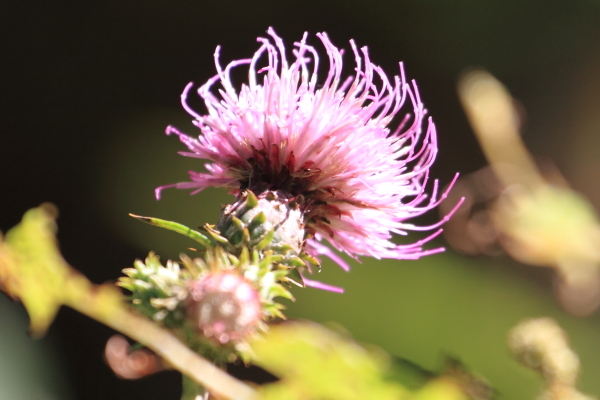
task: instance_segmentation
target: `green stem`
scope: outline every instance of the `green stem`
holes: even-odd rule
[[[464,75],[459,82],[459,95],[467,115],[484,153],[492,169],[506,188],[517,183],[530,188],[538,187],[545,182],[532,157],[527,150],[518,131],[517,112],[514,107],[514,102],[509,92],[499,81],[486,71],[476,70]]]
[[[66,282],[62,302],[66,305],[119,331],[151,349],[164,359],[168,364],[179,371],[198,387],[202,387],[223,399],[234,400],[255,400],[258,396],[254,389],[231,376],[189,348],[169,331],[156,325],[153,321],[135,314],[127,309],[123,301],[122,295],[113,287],[109,285],[94,286],[83,275],[73,274]]]
[[[200,385],[185,375],[183,375],[182,388],[182,393],[181,400],[203,400],[207,399],[208,392]]]

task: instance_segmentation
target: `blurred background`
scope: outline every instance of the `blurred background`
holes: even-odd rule
[[[171,124],[190,134],[195,130],[179,103],[179,95],[188,81],[202,83],[214,74],[213,51],[222,44],[222,61],[249,57],[258,46],[256,40],[271,25],[289,46],[304,34],[326,31],[337,46],[349,49],[348,39],[369,47],[372,60],[392,75],[403,60],[408,77],[417,80],[422,98],[438,127],[440,152],[432,174],[446,185],[458,171],[465,177],[487,165],[458,100],[455,83],[463,70],[484,67],[504,83],[518,101],[524,141],[535,156],[555,166],[573,188],[587,196],[596,209],[600,209],[600,2],[592,0],[493,0],[482,2],[463,0],[402,0],[174,1],[155,0],[53,1],[3,0],[0,4],[0,95],[0,231],[14,226],[26,210],[48,200],[59,206],[59,238],[65,259],[96,283],[117,280],[121,270],[153,249],[165,259],[175,257],[191,243],[176,235],[142,224],[127,216],[129,212],[174,220],[193,226],[216,221],[221,205],[232,199],[219,190],[208,190],[194,197],[177,190],[165,191],[161,201],[154,200],[154,187],[187,180],[187,170],[201,168],[201,162],[176,155],[183,147],[176,138],[164,136],[164,128]],[[289,316],[342,324],[357,338],[432,370],[440,370],[446,356],[454,356],[491,382],[499,399],[526,400],[538,395],[541,382],[537,375],[514,362],[506,347],[506,332],[525,317],[552,316],[566,330],[582,364],[580,390],[600,397],[600,313],[591,311],[583,318],[566,311],[554,294],[555,274],[552,269],[522,265],[498,249],[464,254],[449,248],[446,253],[414,261],[364,260],[348,274],[328,262],[318,279],[347,289],[343,295],[310,289],[294,291],[298,302],[289,305]],[[179,399],[180,376],[166,371],[134,382],[117,379],[102,359],[103,347],[113,331],[69,309],[62,309],[47,337],[36,342],[26,337],[27,320],[22,307],[2,295],[0,301],[0,399]],[[440,219],[434,212],[417,222],[428,224]],[[191,101],[201,111],[201,101]]]

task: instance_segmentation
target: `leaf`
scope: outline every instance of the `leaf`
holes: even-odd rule
[[[131,216],[143,222],[176,232],[181,234],[199,243],[206,248],[212,246],[210,239],[201,233],[186,226],[175,222],[151,217],[140,216],[133,214],[128,214]]]
[[[399,384],[385,380],[384,373],[387,368],[387,359],[380,354],[366,350],[353,341],[323,327],[310,323],[286,323],[271,327],[265,339],[252,344],[252,348],[256,355],[255,363],[280,377],[281,381],[260,387],[261,400],[323,399],[334,400],[360,400],[367,399],[388,400],[397,400],[407,395],[407,390]]]
[[[305,287],[305,284],[303,279],[300,273],[297,268],[293,268],[288,271],[288,272],[284,279],[285,280],[296,285],[300,287]]]
[[[390,357],[378,348],[364,348],[347,336],[310,322],[292,322],[271,326],[265,338],[258,340],[251,344],[256,358],[251,361],[279,377],[279,381],[261,386],[259,392],[261,400],[362,400],[366,399],[387,400],[469,400],[467,399],[485,400],[489,399],[490,391],[471,393],[472,385],[465,386],[460,374],[454,368],[435,377],[431,374],[422,380],[420,387],[409,389],[399,382],[390,380]]]
[[[449,378],[441,377],[431,381],[417,392],[414,395],[411,400],[467,400],[469,399],[464,392],[460,385],[454,380]]]
[[[53,320],[63,300],[63,287],[70,274],[70,268],[64,260],[58,250],[55,238],[56,226],[54,220],[56,213],[55,207],[49,204],[45,204],[38,208],[30,210],[25,214],[20,224],[11,229],[0,244],[0,286],[10,297],[20,300],[24,305],[30,317],[30,334],[36,337],[42,337]]]
[[[262,250],[266,248],[273,240],[274,235],[276,230],[272,229],[255,245],[258,250]]]
[[[252,191],[248,190],[247,189],[246,194],[247,194],[245,206],[245,210],[254,208],[254,207],[258,206],[258,200],[256,196]],[[245,213],[246,211],[242,212]]]

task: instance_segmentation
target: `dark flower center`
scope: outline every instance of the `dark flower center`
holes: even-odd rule
[[[308,189],[319,176],[322,170],[313,167],[314,163],[309,161],[296,168],[296,162],[293,150],[289,155],[283,165],[280,161],[279,147],[274,143],[266,149],[257,149],[253,147],[253,157],[246,159],[247,165],[243,167],[244,172],[241,174],[240,185],[240,189],[250,189],[257,195],[267,190],[274,191],[280,190],[294,197],[300,196],[309,197],[313,191]]]
[[[241,191],[249,189],[258,196],[267,191],[278,192],[283,192],[300,207],[304,215],[304,221],[307,232],[313,236],[317,229],[333,238],[333,232],[329,227],[329,218],[340,218],[344,213],[331,202],[340,201],[351,202],[336,198],[336,189],[332,187],[320,187],[314,188],[314,182],[319,179],[322,172],[319,168],[314,168],[314,162],[308,161],[296,167],[296,160],[292,150],[284,163],[280,162],[279,145],[273,144],[260,150],[253,147],[253,157],[248,158],[244,166],[232,166],[231,169],[237,172]]]

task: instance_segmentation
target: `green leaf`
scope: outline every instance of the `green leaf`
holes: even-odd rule
[[[305,261],[312,266],[319,268],[320,271],[321,266],[319,260],[314,257],[309,255],[305,252],[302,252],[300,255],[301,258]]]
[[[276,231],[272,229],[262,238],[256,246],[256,247],[259,251],[264,249],[272,242],[275,232]]]
[[[371,347],[366,348],[355,342],[344,333],[339,333],[310,322],[289,322],[270,327],[266,336],[251,343],[255,356],[252,362],[278,376],[280,380],[274,383],[261,386],[259,392],[261,400],[362,400],[366,399],[387,400],[466,400],[470,399],[484,400],[490,398],[490,390],[468,392],[473,396],[467,396],[467,389],[473,389],[474,385],[465,385],[463,374],[450,370],[437,377],[428,374],[421,382],[422,386],[412,391],[399,382],[390,380],[390,357],[381,350]],[[275,306],[267,311],[275,313],[279,312]]]
[[[211,237],[213,239],[217,242],[223,244],[229,244],[229,240],[226,237],[222,236],[218,230],[214,229],[212,225],[207,224],[203,227],[206,231]]]
[[[233,215],[231,217],[232,227],[226,232],[223,233],[234,246],[240,244],[245,238],[245,234],[244,234],[247,229],[244,223],[238,218]],[[248,242],[249,240],[249,233],[248,235]]]
[[[143,222],[176,232],[181,234],[199,243],[206,248],[212,246],[210,239],[201,233],[186,226],[175,222],[151,217],[140,216],[133,214],[128,214],[131,216]]]
[[[248,190],[246,192],[247,196],[245,205],[245,209],[251,209],[257,206],[258,206],[258,200],[256,196],[252,191]]]
[[[304,262],[300,257],[294,256],[288,256],[283,263],[286,265],[293,267],[299,267],[297,268],[305,267],[305,263]]]
[[[253,217],[248,226],[251,232],[253,232],[253,236],[255,230],[262,225],[267,221],[267,217],[263,211],[261,211]],[[259,234],[261,233],[256,233]]]
[[[305,285],[302,277],[299,272],[296,268],[294,268],[289,270],[285,278],[285,280],[289,281],[291,283],[300,287],[305,287]]]
[[[246,246],[243,246],[240,253],[239,258],[239,264],[242,265],[247,265],[250,261],[250,257],[248,249]]]
[[[286,298],[293,301],[294,299],[293,295],[286,289],[280,285],[272,285],[269,289],[269,293],[271,298],[277,297],[281,297]]]
[[[387,368],[387,359],[380,352],[368,351],[350,339],[315,324],[305,322],[280,324],[271,327],[265,339],[254,342],[252,348],[256,354],[256,358],[253,362],[280,377],[280,381],[260,387],[261,400],[294,400],[298,399],[359,400],[369,399],[386,400],[397,400],[407,397],[408,391],[400,385],[386,380],[383,376]]]
[[[62,302],[63,296],[63,287],[71,272],[70,268],[59,253],[55,238],[56,226],[54,220],[56,210],[53,205],[45,204],[38,208],[29,210],[24,216],[20,224],[11,229],[6,236],[5,241],[0,242],[0,286],[8,295],[21,301],[24,305],[30,317],[30,333],[36,337],[42,336],[52,322]]]

